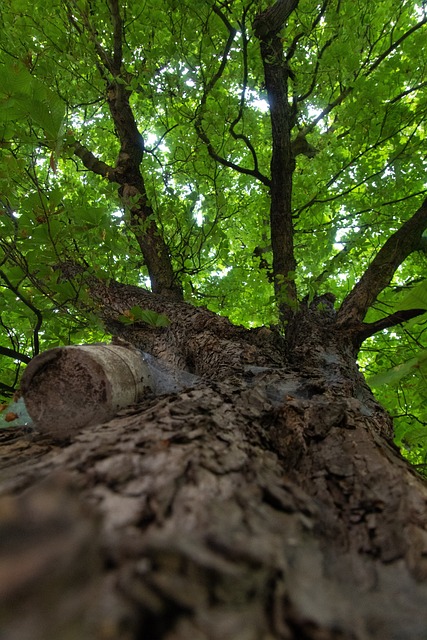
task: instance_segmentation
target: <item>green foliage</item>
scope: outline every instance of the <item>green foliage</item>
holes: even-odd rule
[[[205,306],[249,327],[278,322],[273,295],[268,186],[271,152],[271,131],[259,45],[252,32],[251,21],[267,4],[237,0],[228,3],[163,0],[121,2],[125,32],[121,81],[131,93],[130,102],[146,146],[141,167],[156,223],[167,242],[176,274],[181,280],[187,301]],[[66,259],[89,267],[95,275],[148,287],[147,268],[114,184],[87,170],[72,151],[76,139],[104,162],[115,166],[119,144],[106,99],[106,86],[113,78],[100,67],[97,49],[112,53],[115,39],[107,0],[80,1],[2,0],[0,40],[0,268],[8,278],[1,280],[0,345],[30,356],[48,346],[103,339],[82,281],[63,282],[57,265]],[[419,2],[390,0],[375,4],[368,0],[319,3],[301,0],[281,36],[291,69],[290,98],[298,106],[293,136],[303,133],[316,154],[296,156],[293,191],[297,269],[294,277],[301,298],[331,291],[341,302],[389,236],[412,215],[426,189],[427,51],[425,44],[425,16]],[[421,455],[427,421],[425,372],[426,320],[424,316],[366,341],[359,362],[372,381],[379,397],[397,418],[398,441],[412,455]],[[422,247],[402,265],[366,320],[373,321],[400,309],[421,308],[427,302],[426,255]],[[135,307],[122,320],[166,327],[169,319]],[[16,387],[20,364],[0,355],[3,386]],[[236,31],[224,68],[219,71],[229,34],[227,24]],[[196,131],[197,122],[215,153],[227,162],[218,163]],[[237,172],[225,164],[239,165]]]
[[[427,349],[422,349],[416,356],[386,371],[377,374],[368,379],[368,382],[371,386],[376,387],[386,384],[391,385],[395,385],[400,382],[404,378],[418,371],[418,370],[425,375],[427,363]]]
[[[21,63],[6,63],[2,67],[2,83],[0,91],[0,123],[5,126],[16,120],[30,120],[37,126],[41,127],[47,138],[53,145],[58,145],[59,137],[62,132],[62,128],[65,111],[65,106],[62,100],[44,84],[29,72],[27,68]]]
[[[120,317],[120,321],[126,324],[145,323],[153,327],[168,327],[171,321],[163,314],[159,314],[150,310],[145,310],[138,306],[134,306],[128,310]]]

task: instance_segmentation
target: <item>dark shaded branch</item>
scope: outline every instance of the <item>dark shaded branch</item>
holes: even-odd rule
[[[108,4],[111,14],[113,26],[113,58],[112,58],[115,75],[119,75],[121,70],[123,52],[122,51],[123,26],[118,0],[108,0]]]
[[[399,47],[401,43],[405,40],[411,35],[427,23],[427,19],[425,16],[423,19],[414,25],[399,38],[394,42],[380,55],[378,57],[368,69],[364,75],[367,77],[394,51]]]
[[[243,111],[245,103],[248,80],[248,41],[245,22],[248,7],[245,11],[243,16],[243,20],[240,25],[242,36],[242,50],[243,70],[242,89],[240,97],[239,110],[236,117],[230,125],[230,132],[235,140],[242,140],[251,153],[254,165],[254,171],[260,175],[258,160],[255,149],[248,137],[242,133],[237,133],[235,129],[237,125],[243,118]]]
[[[266,40],[271,37],[276,35],[283,27],[287,19],[296,8],[298,4],[299,0],[277,0],[277,2],[256,17],[253,22],[253,28],[256,37],[261,40]]]
[[[363,76],[367,77],[370,76],[373,71],[394,51],[399,47],[402,42],[420,28],[427,22],[427,18],[423,18],[424,19],[414,25],[398,39],[394,42],[380,55],[378,57],[366,71]],[[350,86],[343,89],[337,97],[337,98],[327,105],[320,115],[315,118],[311,123],[304,127],[303,131],[304,135],[311,132],[319,122],[325,118],[333,109],[341,104],[353,90],[354,86]]]
[[[357,332],[357,337],[361,344],[367,338],[385,329],[400,325],[427,312],[427,309],[410,309],[408,310],[401,310],[372,323],[363,323],[361,329]]]
[[[88,169],[108,180],[120,184],[119,195],[123,204],[130,213],[130,226],[140,247],[149,275],[153,291],[180,300],[183,296],[182,288],[177,281],[173,269],[169,250],[154,219],[154,213],[148,198],[144,179],[140,167],[144,154],[144,140],[138,128],[130,103],[131,92],[127,84],[128,76],[123,66],[123,24],[119,0],[108,0],[113,36],[112,53],[107,53],[98,41],[96,32],[86,9],[76,9],[79,14],[99,59],[98,70],[107,85],[107,102],[117,135],[120,142],[120,148],[114,168],[100,160],[80,143],[74,144],[74,152]],[[74,7],[75,0],[69,0]]]
[[[400,101],[402,98],[414,92],[427,86],[427,81],[425,81],[400,93],[394,97],[394,98],[389,101],[389,104],[393,104]]]
[[[43,317],[41,312],[32,304],[30,300],[23,295],[19,290],[18,287],[14,286],[4,272],[0,270],[0,276],[5,283],[7,287],[30,309],[36,317],[36,322],[33,331],[33,335],[34,355],[37,355],[39,352],[39,332],[43,322]]]
[[[281,322],[285,323],[289,321],[295,312],[297,296],[295,277],[296,263],[294,253],[292,209],[292,179],[295,168],[295,160],[292,148],[291,133],[295,118],[295,113],[288,100],[288,84],[290,72],[284,56],[282,39],[277,35],[286,20],[299,3],[295,1],[279,1],[255,18],[253,25],[255,33],[260,41],[260,48],[264,71],[264,76],[270,110],[272,133],[270,226],[273,257],[273,267],[275,294],[278,305]]]
[[[2,355],[11,358],[15,360],[18,360],[27,364],[31,361],[31,357],[16,351],[16,350],[1,346],[0,347],[0,355]]]
[[[75,155],[81,159],[85,167],[94,173],[107,179],[111,182],[118,182],[119,177],[116,173],[116,170],[111,166],[100,160],[90,151],[84,146],[78,142],[76,142],[73,148]]]
[[[139,132],[129,100],[131,92],[121,83],[115,81],[109,85],[107,94],[109,107],[121,144],[115,168],[116,181],[121,185],[119,194],[123,203],[130,213],[130,224],[147,266],[153,292],[169,295],[176,299],[183,299],[182,288],[176,280],[173,269],[168,247],[162,236],[154,218],[154,212],[148,198],[144,179],[140,167],[144,153],[144,141],[142,136]]]
[[[228,36],[219,67],[215,73],[206,85],[199,105],[197,109],[194,125],[198,136],[205,145],[210,157],[221,165],[225,166],[245,175],[249,175],[258,180],[268,187],[270,186],[270,180],[259,171],[255,151],[249,140],[245,137],[235,134],[234,127],[238,120],[231,124],[230,131],[234,139],[242,138],[251,153],[254,163],[254,169],[246,168],[231,161],[223,157],[215,150],[209,137],[203,126],[203,116],[208,98],[210,93],[223,74],[227,63],[229,54],[237,32],[220,10],[214,6],[213,10],[224,23],[228,31]]]
[[[9,396],[15,393],[16,389],[16,387],[14,386],[7,385],[1,382],[0,383],[0,391],[1,391],[5,394],[3,395]]]
[[[239,173],[246,175],[249,175],[258,180],[267,187],[270,187],[270,179],[255,169],[246,168],[231,161],[219,155],[215,150],[209,138],[204,131],[195,124],[198,136],[205,144],[210,157],[221,165],[232,169]]]
[[[110,111],[121,145],[119,154],[116,165],[116,171],[124,177],[130,171],[139,173],[139,166],[142,161],[144,152],[144,140],[138,129],[132,109],[129,102],[131,93],[122,82],[114,81],[107,88],[107,100]]]
[[[388,286],[396,270],[411,253],[419,249],[422,235],[427,227],[427,198],[416,213],[394,233],[388,239],[378,253],[358,283],[344,300],[338,313],[338,324],[349,326],[354,326],[362,322],[368,310],[382,290]]]
[[[412,193],[406,196],[399,198],[393,199],[395,200],[385,202],[378,205],[378,206],[383,207],[381,206],[386,206],[400,202],[416,197],[420,195],[424,195],[427,193],[427,189],[418,192]]]
[[[325,52],[332,44],[338,37],[338,33],[325,42],[318,54],[316,60],[315,68],[313,72],[312,80],[310,86],[304,94],[296,98],[296,102],[302,102],[310,96],[314,90],[316,85],[318,73],[320,67],[320,63]]]
[[[182,299],[182,292],[174,277],[168,249],[159,232],[153,217],[154,213],[148,201],[144,180],[139,169],[139,165],[135,156],[120,152],[117,170],[97,159],[95,155],[77,142],[75,148],[75,153],[88,169],[110,181],[121,185],[119,192],[123,205],[130,211],[130,224],[139,245],[147,266],[153,291],[165,293],[169,289],[178,299]]]

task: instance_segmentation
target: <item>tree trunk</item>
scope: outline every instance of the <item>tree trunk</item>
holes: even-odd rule
[[[102,639],[198,640],[349,639],[418,639],[427,638],[427,485],[401,457],[391,441],[391,419],[375,400],[357,368],[351,338],[338,325],[328,297],[302,308],[288,328],[287,342],[268,330],[246,331],[204,310],[177,303],[176,316],[169,328],[133,328],[136,342],[203,377],[193,389],[149,399],[126,409],[108,423],[86,428],[71,441],[59,443],[34,433],[3,431],[0,573],[2,640]]]

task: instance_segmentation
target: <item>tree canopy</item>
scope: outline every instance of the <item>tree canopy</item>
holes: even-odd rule
[[[0,283],[2,299],[0,318],[1,390],[6,398],[17,388],[21,367],[41,350],[58,345],[105,339],[105,333],[84,278],[66,278],[67,265],[83,274],[145,287],[174,299],[202,305],[250,328],[269,324],[283,329],[301,301],[327,292],[337,298],[343,323],[356,323],[360,342],[359,363],[382,401],[395,418],[397,440],[413,463],[424,464],[427,450],[427,351],[426,210],[425,199],[427,86],[426,7],[417,1],[283,0],[207,0],[203,2],[167,0],[52,0],[3,0],[0,16]],[[122,322],[168,323],[167,319],[146,309],[132,308],[123,311]]]

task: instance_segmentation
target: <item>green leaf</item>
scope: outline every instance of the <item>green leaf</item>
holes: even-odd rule
[[[398,304],[399,309],[405,310],[406,309],[427,309],[427,280],[425,280],[411,289],[411,290]]]
[[[168,327],[171,321],[165,315],[157,313],[151,310],[144,309],[139,306],[134,306],[124,314],[120,316],[120,321],[124,324],[134,324],[140,322],[142,322],[154,327]]]
[[[423,349],[417,356],[406,361],[384,372],[379,373],[367,379],[369,385],[376,387],[387,384],[396,385],[405,377],[411,374],[416,374],[419,370],[424,368],[427,364],[427,349]]]

